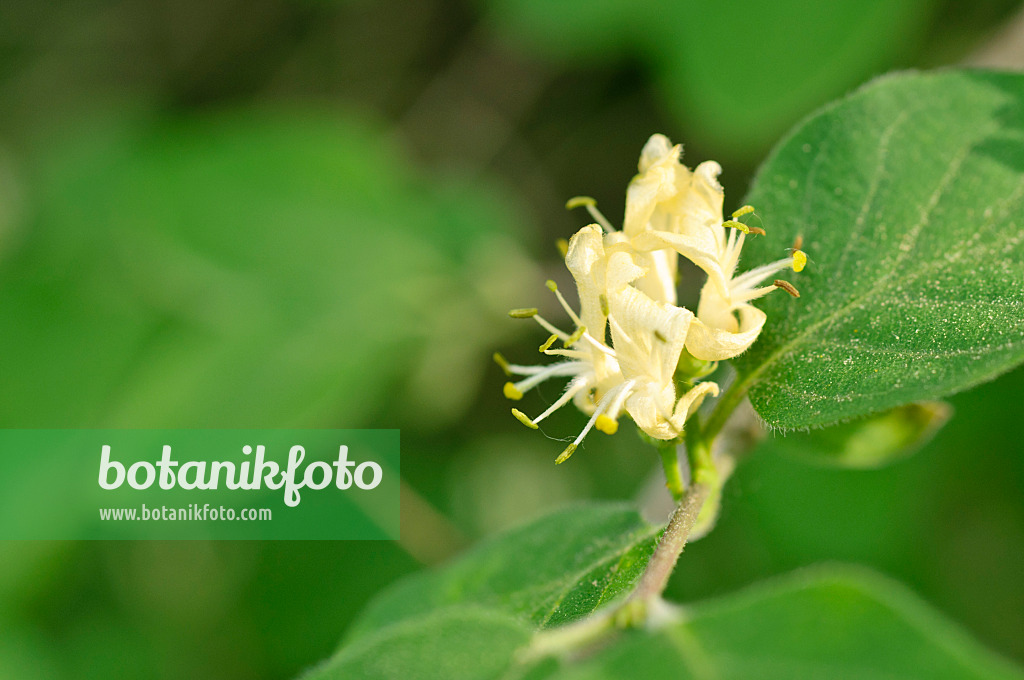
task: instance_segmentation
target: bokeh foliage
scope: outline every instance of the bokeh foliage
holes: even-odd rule
[[[523,329],[499,317],[502,309],[546,300],[542,273],[518,252],[530,251],[553,278],[566,278],[549,244],[582,224],[560,207],[571,194],[593,194],[613,217],[646,135],[658,130],[686,143],[689,164],[711,157],[724,163],[726,193],[737,206],[750,174],[779,133],[815,107],[887,68],[955,64],[986,40],[1014,8],[1010,2],[979,3],[965,16],[957,3],[900,2],[893,13],[845,2],[830,16],[796,12],[796,3],[685,3],[652,18],[631,3],[599,2],[535,25],[539,3],[380,2],[24,2],[0,6],[0,421],[6,426],[383,426],[403,429],[403,472],[419,506],[406,542],[394,543],[160,544],[7,544],[0,549],[0,677],[287,678],[329,655],[358,610],[380,588],[459,543],[572,499],[633,497],[657,467],[628,432],[591,442],[560,470],[550,464],[560,447],[506,418],[498,371],[485,363],[493,346],[520,357],[538,343],[514,339]],[[916,457],[874,472],[810,468],[774,452],[771,438],[741,466],[727,491],[720,526],[682,560],[671,594],[684,602],[708,597],[798,566],[834,559],[864,563],[897,577],[995,649],[1023,660],[1024,455],[1013,431],[1024,378],[1019,371],[951,399],[957,415]],[[579,416],[565,412],[545,429],[554,437],[579,430]]]

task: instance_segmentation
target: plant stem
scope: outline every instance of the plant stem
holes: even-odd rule
[[[666,486],[677,504],[682,500],[685,490],[679,466],[678,453],[677,455],[678,446],[675,443],[663,445],[658,447],[664,469],[666,481]]]
[[[709,475],[698,470],[674,512],[646,568],[636,589],[629,600],[649,601],[659,597],[665,588],[692,529],[704,505],[711,493],[713,485]]]
[[[748,383],[739,377],[719,402],[705,425],[694,417],[684,431],[690,474],[690,483],[683,494],[675,445],[658,446],[667,478],[666,484],[677,501],[677,506],[636,588],[622,609],[622,621],[628,624],[645,616],[646,605],[657,600],[663,592],[691,533],[706,503],[718,490],[720,479],[712,457],[711,444],[732,412],[745,396]]]
[[[737,375],[734,381],[715,405],[703,428],[702,434],[704,441],[711,443],[716,438],[735,409],[746,396],[750,381],[744,375]]]

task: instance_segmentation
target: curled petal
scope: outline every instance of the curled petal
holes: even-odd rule
[[[653,438],[658,439],[672,439],[679,435],[680,431],[671,420],[675,391],[673,384],[660,384],[651,381],[637,387],[625,401],[624,408],[640,429]]]
[[[737,310],[740,318],[737,330],[721,329],[704,323],[698,318],[691,323],[685,346],[688,351],[696,358],[707,361],[719,361],[737,356],[750,347],[757,338],[767,318],[764,312],[749,304],[743,304]]]
[[[676,172],[680,166],[678,159],[681,147],[673,147],[672,152],[651,165],[631,181],[627,189],[625,218],[623,228],[627,235],[638,233],[646,228],[659,203],[669,200],[676,194]]]
[[[708,229],[714,230],[717,238],[722,230],[724,191],[717,179],[722,167],[714,161],[705,161],[696,167],[693,174],[690,190],[681,199],[678,208],[684,216],[683,223],[683,233],[695,236]]]
[[[676,150],[665,135],[659,134],[654,134],[648,140],[643,147],[638,165],[638,170],[641,174],[646,172],[650,167],[666,158]],[[677,154],[675,160],[680,160]]]
[[[605,288],[606,258],[601,229],[596,225],[591,225],[581,229],[570,239],[565,259],[566,265],[575,280],[580,298],[581,310],[580,316],[583,324],[594,337],[604,338],[607,311],[601,301]]]
[[[690,413],[695,412],[700,406],[705,397],[709,394],[714,397],[717,397],[719,393],[719,388],[717,384],[713,382],[703,382],[696,385],[680,398],[676,405],[673,413],[672,420],[676,427],[681,432]]]
[[[707,395],[717,396],[719,392],[718,384],[711,382],[704,382],[696,385],[679,399],[673,407],[672,403],[675,399],[675,390],[671,385],[657,386],[649,384],[633,392],[624,404],[626,410],[640,429],[653,438],[663,440],[673,439],[681,435],[689,414],[695,412]]]

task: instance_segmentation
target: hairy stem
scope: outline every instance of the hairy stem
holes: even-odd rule
[[[669,521],[668,525],[651,557],[636,589],[631,596],[630,600],[649,601],[659,597],[665,588],[692,529],[700,513],[712,490],[712,485],[705,475],[696,476],[686,491]]]
[[[715,405],[704,426],[702,434],[705,441],[710,442],[716,438],[733,412],[746,396],[750,382],[744,375],[738,375],[734,381]]]
[[[666,486],[672,495],[675,502],[678,503],[682,500],[685,490],[679,466],[678,453],[677,455],[678,446],[674,443],[657,447],[664,467],[666,482]]]

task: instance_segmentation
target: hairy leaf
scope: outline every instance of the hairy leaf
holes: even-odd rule
[[[570,680],[630,677],[653,677],[782,680],[923,678],[957,680],[1024,677],[1020,672],[978,646],[903,588],[878,576],[847,568],[829,568],[809,571],[755,586],[743,592],[696,605],[684,613],[684,621],[653,633],[636,633],[624,636],[620,641],[580,667],[549,676]]]
[[[586,504],[572,507],[542,518],[480,545],[443,570],[421,574],[401,583],[375,600],[355,626],[352,635],[358,635],[447,606],[471,604],[501,611],[541,627],[552,626],[582,617],[629,591],[642,572],[653,549],[658,531],[627,506]]]
[[[905,74],[881,79],[810,118],[778,147],[760,171],[747,201],[760,209],[770,235],[753,243],[746,254],[754,263],[781,255],[777,236],[801,237],[812,262],[794,280],[803,297],[771,295],[762,304],[770,319],[758,342],[736,362],[755,409],[772,426],[787,428],[823,425],[962,390],[999,375],[1024,359],[1024,181],[1024,76],[978,72],[944,72],[932,74]]]
[[[923,402],[903,405],[889,411],[829,427],[808,432],[794,432],[773,437],[762,446],[814,463],[860,469],[877,468],[912,454],[925,445],[946,422],[952,414],[952,408],[944,402]]]
[[[336,655],[305,676],[303,680],[508,679],[552,680],[639,677],[793,680],[827,678],[840,680],[917,677],[966,680],[1023,679],[1024,675],[976,644],[895,583],[858,569],[833,567],[813,569],[755,586],[736,594],[668,611],[651,630],[613,631],[595,644],[553,645],[551,635],[566,640],[554,623],[576,620],[629,589],[647,558],[654,531],[624,507],[592,504],[559,512],[497,537],[444,569],[408,581],[375,602]]]

